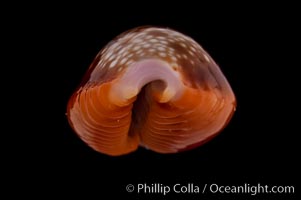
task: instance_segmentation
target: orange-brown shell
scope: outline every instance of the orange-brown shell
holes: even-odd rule
[[[222,130],[229,121],[235,109],[235,97],[229,84],[217,65],[204,49],[192,39],[174,30],[154,27],[134,29],[120,35],[101,50],[91,65],[78,90],[73,94],[68,103],[67,114],[70,125],[83,141],[95,150],[108,155],[122,155],[136,150],[139,145],[160,153],[174,153],[198,146]]]

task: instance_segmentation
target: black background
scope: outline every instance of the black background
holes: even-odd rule
[[[216,183],[223,185],[239,185],[243,184],[296,185],[300,167],[297,161],[300,157],[297,141],[300,104],[296,95],[299,83],[294,69],[299,65],[293,61],[295,41],[294,37],[296,22],[294,12],[280,6],[276,10],[270,7],[242,6],[238,9],[225,9],[217,10],[215,6],[200,8],[180,8],[176,9],[159,7],[150,11],[137,9],[118,11],[105,6],[84,9],[79,5],[76,9],[72,7],[55,7],[53,11],[37,10],[36,14],[20,21],[26,28],[18,28],[24,32],[21,39],[24,43],[21,48],[27,49],[31,47],[36,50],[30,54],[30,68],[26,71],[30,75],[29,93],[35,95],[29,100],[34,105],[27,107],[30,112],[35,112],[35,118],[25,125],[32,131],[25,138],[31,140],[25,145],[29,152],[24,149],[17,154],[25,168],[23,172],[31,178],[38,175],[34,189],[45,190],[47,195],[58,194],[76,195],[82,192],[88,194],[96,194],[101,197],[107,194],[122,194],[126,198],[143,198],[148,195],[125,192],[126,184],[149,183],[161,183],[166,185],[193,183],[198,185]],[[228,126],[213,140],[196,149],[178,154],[162,155],[141,148],[136,152],[120,157],[111,157],[95,152],[82,142],[71,129],[65,116],[67,101],[80,82],[82,77],[99,50],[116,36],[124,31],[142,25],[153,25],[172,28],[193,38],[200,43],[219,65],[232,87],[237,99],[237,110]],[[187,199],[201,199],[205,196],[187,194],[176,197]],[[44,89],[39,89],[37,85],[43,85]],[[163,198],[160,194],[155,199]],[[223,195],[215,195],[217,199]],[[43,21],[37,21],[40,16]],[[281,196],[287,198],[290,194]],[[291,113],[297,114],[296,118]],[[284,14],[284,10],[290,14]]]

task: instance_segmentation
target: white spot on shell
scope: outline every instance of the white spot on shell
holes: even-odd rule
[[[134,54],[138,55],[136,54],[140,54],[145,50],[141,49]]]
[[[161,53],[160,51],[159,56],[164,57],[168,56],[167,55],[166,53],[162,52]]]
[[[157,39],[151,39],[150,42],[154,43],[159,42]]]
[[[168,42],[164,40],[160,40],[159,43],[167,45],[168,43]]]
[[[104,56],[104,59],[107,60],[112,54],[112,52],[111,51],[107,52]]]
[[[177,60],[178,59],[174,56],[171,56],[171,60],[176,62]]]
[[[126,65],[129,65],[133,63],[135,61],[131,60],[128,60],[126,63]]]
[[[142,47],[138,45],[137,44],[134,48],[133,46],[133,50],[136,51],[140,49]]]
[[[180,43],[181,46],[185,48],[187,48],[187,45],[183,43]]]
[[[117,51],[121,49],[122,47],[123,46],[119,45],[115,48],[113,49],[116,51]]]
[[[112,61],[115,57],[115,55],[110,54],[112,55],[108,58],[108,61]]]
[[[177,40],[185,42],[184,41],[186,40],[182,37],[177,37]]]
[[[133,56],[133,53],[129,53],[131,54],[127,54],[126,58],[129,58]]]
[[[197,52],[195,47],[191,46],[190,45],[190,50],[194,51],[192,52]]]
[[[188,51],[190,55],[194,56],[193,55],[195,54],[191,51]]]
[[[157,39],[161,40],[165,40],[166,38],[162,36],[158,36]]]
[[[140,38],[136,38],[138,39],[134,39],[133,43],[141,43],[143,40]]]
[[[175,50],[174,48],[170,47],[167,49],[172,52],[176,51]]]
[[[166,49],[164,47],[160,46],[156,48],[160,51],[165,51]]]
[[[117,53],[120,55],[121,55],[128,49],[124,48],[122,49]]]
[[[204,57],[208,63],[209,61],[210,63],[210,61],[209,57],[205,54],[204,53]]]
[[[117,60],[113,60],[115,61],[112,61],[109,67],[110,68],[112,68],[116,66],[117,62]]]
[[[156,50],[152,48],[147,50],[150,52],[155,52]]]
[[[117,41],[116,41],[110,45],[109,46],[108,50],[111,51],[115,49],[120,43]]]
[[[148,48],[152,45],[148,43],[145,44],[141,47],[146,48]]]
[[[178,65],[176,63],[172,63],[170,64],[175,71],[178,67]]]
[[[127,58],[123,58],[120,62],[121,66],[122,65],[127,61]]]

